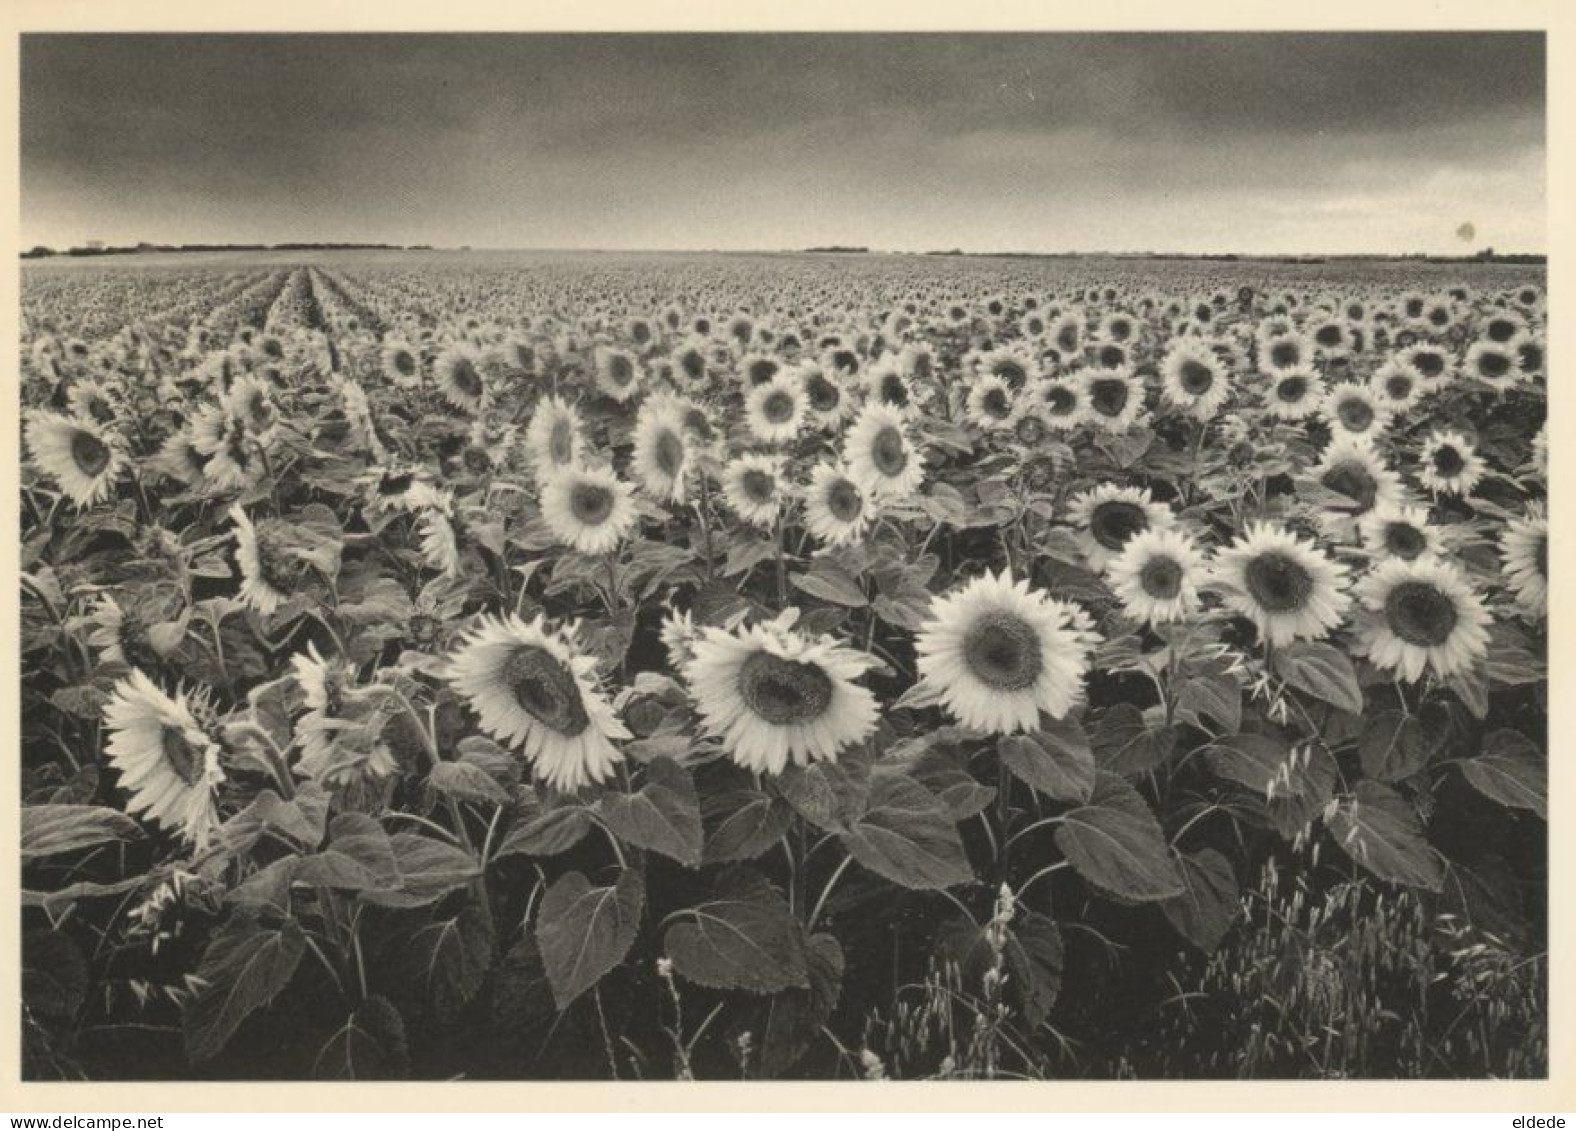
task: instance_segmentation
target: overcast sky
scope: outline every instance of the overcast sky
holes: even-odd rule
[[[1278,252],[1545,250],[1545,50],[1541,34],[1175,35],[24,36],[22,51],[23,240],[34,243],[363,241],[487,247],[784,248],[840,243],[898,250],[1144,250]]]

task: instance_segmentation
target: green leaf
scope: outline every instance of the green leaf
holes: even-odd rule
[[[624,960],[638,932],[644,903],[644,879],[637,869],[625,869],[613,886],[594,887],[582,873],[570,872],[552,885],[543,897],[537,917],[536,934],[537,946],[560,1012]]]
[[[563,853],[576,845],[592,828],[593,822],[589,811],[582,805],[571,803],[546,807],[535,790],[527,788],[520,792],[519,816],[494,852],[494,858],[518,855],[549,857]]]
[[[868,778],[858,776],[847,766],[839,762],[822,761],[806,767],[791,766],[775,780],[781,795],[798,814],[817,827],[830,832],[842,832],[849,828],[867,804],[870,787]]]
[[[336,816],[330,826],[330,844],[323,852],[295,859],[298,866],[291,878],[310,885],[357,891],[398,889],[401,881],[400,869],[390,837],[375,819],[362,813],[345,813]]]
[[[1205,848],[1200,851],[1179,856],[1180,872],[1184,887],[1183,893],[1160,904],[1163,914],[1182,936],[1206,954],[1214,953],[1240,912],[1238,883],[1229,860],[1214,848]]]
[[[500,806],[507,805],[511,799],[502,786],[482,767],[465,761],[440,761],[433,766],[427,780],[428,786],[440,796],[452,796],[458,800],[492,804]]]
[[[1140,709],[1130,703],[1117,703],[1102,713],[1091,735],[1091,739],[1099,768],[1126,777],[1137,777],[1163,764],[1175,751],[1177,736],[1176,728],[1162,724],[1152,724]]]
[[[259,842],[266,832],[272,830],[306,848],[315,847],[323,838],[329,801],[326,793],[312,783],[302,783],[293,799],[286,801],[271,789],[265,789],[245,808],[224,823],[220,830],[220,837],[232,852],[244,852]]]
[[[904,774],[889,771],[873,773],[864,811],[840,837],[845,848],[862,866],[904,887],[916,889],[944,888],[971,881],[974,877],[950,812],[945,805],[922,785]]]
[[[1358,783],[1354,795],[1340,802],[1328,819],[1328,825],[1337,842],[1351,858],[1383,880],[1439,891],[1443,885],[1444,871],[1440,858],[1424,837],[1422,827],[1413,808],[1391,788],[1379,783],[1365,780]]]
[[[1011,773],[1030,787],[1055,800],[1080,803],[1088,801],[1095,784],[1096,766],[1088,737],[1076,722],[1057,721],[1032,734],[1005,736],[998,741],[998,754]]]
[[[1365,719],[1358,743],[1359,757],[1366,777],[1389,783],[1413,776],[1425,767],[1430,755],[1430,748],[1421,719],[1396,711],[1381,711]]]
[[[1317,642],[1297,641],[1274,652],[1274,665],[1277,672],[1289,685],[1321,701],[1353,714],[1362,714],[1364,702],[1355,667],[1346,653],[1333,645]]]
[[[406,984],[418,998],[426,1003],[440,1023],[450,1022],[472,998],[486,979],[494,957],[495,938],[492,917],[484,902],[472,898],[457,911],[424,925],[413,932],[401,955]]]
[[[362,893],[362,898],[371,903],[386,907],[409,908],[430,904],[449,892],[468,884],[481,873],[478,864],[470,854],[455,846],[412,832],[401,832],[389,838],[399,873],[398,886],[390,889],[369,890]]]
[[[26,806],[22,810],[21,854],[24,860],[34,859],[75,851],[107,842],[132,840],[142,834],[138,823],[119,811],[96,805],[47,804]]]
[[[306,948],[305,934],[293,919],[274,925],[265,924],[256,917],[241,911],[231,918],[211,940],[196,971],[200,984],[183,1005],[183,1022],[187,1054],[194,1062],[208,1060],[219,1053],[250,1014],[270,1004],[290,981]]]
[[[716,896],[686,911],[666,932],[664,946],[677,972],[691,982],[713,988],[743,990],[758,994],[779,992],[792,988],[809,988],[808,967],[802,928],[776,889],[762,875],[744,866],[726,870],[717,881]]]
[[[90,973],[86,959],[76,941],[64,931],[38,927],[27,930],[22,939],[22,1000],[29,1012],[56,1025],[65,1026],[73,1022],[86,999],[90,981]]]
[[[1180,722],[1189,723],[1207,731],[1218,729],[1222,733],[1231,733],[1241,728],[1242,690],[1234,676],[1221,672],[1206,672],[1191,673],[1181,680],[1181,687],[1176,699],[1175,716]],[[1205,723],[1206,718],[1214,721],[1214,729]]]
[[[1271,796],[1279,789],[1292,791],[1293,746],[1281,735],[1247,733],[1231,735],[1217,739],[1204,747],[1204,760],[1211,771],[1258,794]]]
[[[708,864],[752,859],[766,852],[780,840],[790,826],[792,810],[783,799],[753,790],[733,790],[707,798],[704,808],[711,825],[704,847],[703,862]]]
[[[1060,992],[1065,961],[1065,948],[1059,928],[1051,917],[1019,907],[1006,927],[1001,950],[1007,973],[1006,984],[1031,1029],[1037,1028],[1046,1020]],[[968,985],[978,994],[984,974],[996,965],[997,955],[992,942],[990,923],[978,924],[959,916],[944,923],[937,935],[941,952],[953,962]]]
[[[1100,773],[1089,803],[1065,813],[1055,835],[1056,843],[1081,876],[1097,888],[1121,899],[1136,902],[1163,900],[1183,893],[1183,883],[1159,824],[1145,801],[1130,785],[1114,774]]]
[[[1485,796],[1509,807],[1528,809],[1547,819],[1547,770],[1538,748],[1529,738],[1515,730],[1501,729],[1484,736],[1481,754],[1463,763],[1462,770],[1468,781]]]
[[[756,1074],[768,1078],[779,1076],[791,1068],[809,1048],[823,1026],[829,1021],[839,999],[845,963],[842,948],[833,935],[821,933],[810,936],[806,945],[808,988],[788,990],[772,996],[766,1003],[763,1021],[757,1028],[761,1035],[761,1044],[755,1063]]]
[[[629,844],[666,855],[692,868],[700,866],[704,835],[699,800],[690,772],[669,759],[660,757],[649,764],[642,789],[630,794],[612,792],[598,800],[598,809],[609,828]]]
[[[869,600],[856,579],[845,571],[833,566],[823,564],[808,572],[790,575],[789,581],[797,588],[811,595],[836,605],[855,608],[861,608],[869,604]]]
[[[315,1079],[349,1081],[402,1079],[407,1075],[409,1064],[405,1027],[400,1014],[387,999],[379,995],[372,995],[362,1001],[324,1043],[314,1063],[313,1074]]]

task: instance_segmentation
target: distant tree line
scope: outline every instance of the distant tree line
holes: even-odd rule
[[[432,250],[432,245],[399,245],[382,243],[328,242],[297,242],[270,244],[156,244],[143,242],[133,246],[111,246],[91,245],[59,250],[40,245],[23,252],[20,256],[25,259],[39,259],[59,256],[86,257],[179,252],[289,251],[350,250]]]

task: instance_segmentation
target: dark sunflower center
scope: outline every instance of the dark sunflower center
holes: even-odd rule
[[[1119,346],[1109,344],[1102,347],[1098,353],[1099,362],[1102,367],[1109,368],[1118,368],[1126,362],[1126,351]]]
[[[1443,373],[1445,365],[1445,360],[1442,354],[1431,351],[1422,351],[1413,355],[1411,359],[1412,364],[1421,374],[1430,379],[1437,377]]]
[[[1095,507],[1090,517],[1090,530],[1092,535],[1101,546],[1109,550],[1120,550],[1132,537],[1149,529],[1148,514],[1142,506],[1125,500],[1103,501]]]
[[[906,407],[910,401],[907,386],[898,374],[889,374],[882,380],[881,391],[881,399],[884,403],[900,408]]]
[[[993,611],[980,616],[966,633],[963,642],[964,661],[971,674],[982,683],[996,691],[1018,691],[1033,686],[1044,668],[1039,636],[1032,625],[1020,617],[1004,611]]]
[[[788,726],[809,723],[821,718],[828,710],[835,690],[831,677],[818,665],[791,661],[759,649],[749,655],[740,666],[737,681],[739,695],[752,712],[773,725]]]
[[[1337,346],[1341,341],[1341,332],[1338,326],[1327,325],[1322,327],[1316,332],[1315,339],[1320,346],[1327,348]]]
[[[996,364],[992,370],[993,375],[1013,386],[1021,385],[1026,378],[1026,373],[1022,366],[1013,361],[1003,361]]]
[[[1055,340],[1057,347],[1065,353],[1074,352],[1078,346],[1079,336],[1078,327],[1069,324],[1063,326],[1058,332]]]
[[[775,496],[775,481],[771,475],[757,467],[745,470],[741,478],[741,485],[746,496],[753,502],[760,505],[771,503]]]
[[[1514,336],[1517,328],[1515,324],[1507,319],[1492,319],[1487,326],[1487,337],[1492,341],[1499,343],[1506,343]]]
[[[1128,404],[1129,390],[1127,383],[1119,378],[1100,378],[1091,384],[1091,404],[1102,415],[1112,417],[1119,416]]]
[[[928,380],[934,375],[934,361],[928,353],[919,353],[913,358],[912,372],[915,377],[921,380]]]
[[[1276,395],[1279,400],[1288,404],[1294,404],[1302,400],[1309,388],[1307,378],[1300,376],[1293,376],[1283,379],[1276,387]]]
[[[1054,415],[1068,415],[1076,409],[1077,399],[1072,389],[1064,385],[1052,385],[1045,394],[1044,400],[1050,412]]]
[[[1131,324],[1124,320],[1116,320],[1109,325],[1109,332],[1114,341],[1125,342],[1131,336],[1132,330]]]
[[[1277,368],[1289,368],[1299,363],[1300,359],[1300,350],[1294,342],[1288,341],[1282,341],[1274,344],[1270,350],[1270,357],[1273,365]]]
[[[416,371],[416,364],[415,359],[409,351],[401,350],[394,354],[392,361],[394,370],[402,376],[408,377],[413,375]]]
[[[778,366],[776,362],[764,358],[757,360],[751,364],[748,370],[748,378],[751,385],[756,386],[767,383],[773,379],[778,371]]]
[[[697,381],[703,378],[705,374],[705,359],[698,351],[691,350],[684,353],[680,359],[680,366],[686,377],[692,381]]]
[[[634,374],[633,364],[628,358],[622,355],[614,355],[611,359],[609,365],[609,377],[616,386],[622,387],[630,383]]]
[[[1187,359],[1182,364],[1179,375],[1182,388],[1190,395],[1199,396],[1207,392],[1214,383],[1214,373],[1208,366],[1194,359]]]
[[[1173,600],[1180,594],[1183,575],[1182,565],[1173,558],[1166,556],[1156,556],[1149,559],[1141,569],[1139,579],[1142,588],[1147,595],[1158,600]]]
[[[1427,537],[1410,523],[1400,522],[1391,522],[1385,529],[1384,543],[1386,551],[1403,560],[1413,560],[1420,556],[1427,547]]]
[[[614,493],[602,484],[581,481],[574,484],[570,492],[569,502],[571,511],[577,520],[585,525],[594,526],[599,525],[606,521],[612,512],[614,504]]]
[[[1038,443],[1046,436],[1046,429],[1044,424],[1038,417],[1030,415],[1020,419],[1015,426],[1015,434],[1020,443],[1027,445],[1033,445]]]
[[[1307,568],[1287,554],[1277,551],[1268,551],[1259,554],[1248,563],[1245,572],[1246,587],[1256,603],[1271,613],[1289,613],[1298,611],[1306,605],[1313,592],[1314,578]]]
[[[805,384],[806,393],[813,408],[818,412],[827,412],[835,410],[841,402],[841,393],[838,387],[822,374],[817,372],[811,374]]]
[[[161,733],[161,747],[166,762],[186,786],[198,785],[203,778],[204,759],[202,754],[186,737],[180,727],[164,726]]]
[[[590,724],[578,685],[571,671],[546,649],[533,645],[521,645],[511,653],[504,667],[504,681],[519,707],[548,728],[565,737],[573,738],[584,732]]]
[[[1506,354],[1493,350],[1480,353],[1478,360],[1478,368],[1481,375],[1491,379],[1503,378],[1509,371],[1511,367],[1511,360]]]
[[[110,449],[105,443],[91,433],[81,429],[77,429],[72,432],[70,443],[70,452],[74,463],[81,472],[90,477],[96,477],[106,469],[111,459]]]
[[[1440,448],[1434,453],[1432,462],[1437,473],[1446,477],[1453,477],[1461,473],[1465,466],[1465,461],[1459,451],[1453,446],[1447,445]]]
[[[1011,406],[1005,391],[997,386],[986,391],[981,402],[984,413],[994,419],[1004,419],[1011,414]]]
[[[1367,402],[1358,397],[1349,397],[1338,403],[1337,415],[1344,426],[1350,431],[1359,432],[1367,430],[1374,422],[1374,410]]]
[[[481,377],[474,365],[469,359],[462,358],[454,366],[452,380],[454,386],[467,396],[478,397],[483,393],[483,385]]]
[[[663,429],[657,436],[654,449],[655,462],[660,470],[669,477],[677,477],[681,471],[685,455],[684,445],[680,437],[671,429]]]
[[[849,479],[841,478],[832,483],[827,491],[825,499],[828,510],[841,522],[852,522],[858,519],[863,509],[863,501],[858,489]]]
[[[762,410],[764,416],[769,423],[776,425],[784,424],[792,418],[796,403],[792,395],[784,390],[775,390],[764,399]]]
[[[841,349],[832,353],[832,360],[834,367],[844,372],[851,373],[858,369],[858,355],[851,350]]]
[[[1428,317],[1430,322],[1437,327],[1441,327],[1447,324],[1450,319],[1450,314],[1447,308],[1441,307],[1434,307],[1430,312]]]
[[[1529,342],[1522,344],[1518,349],[1518,359],[1520,365],[1524,372],[1534,373],[1542,368],[1544,355],[1541,346],[1535,343]]]
[[[307,569],[305,562],[275,545],[260,532],[258,542],[259,575],[270,587],[282,594],[293,593]]]
[[[1336,465],[1324,473],[1320,481],[1323,486],[1347,496],[1355,501],[1355,505],[1334,508],[1356,514],[1365,513],[1372,508],[1377,493],[1378,485],[1371,473],[1360,463],[1350,462]]]
[[[870,445],[871,460],[879,471],[885,476],[894,477],[902,473],[908,465],[908,458],[902,434],[898,428],[892,425],[886,425],[877,432]]]
[[[1414,580],[1400,583],[1387,596],[1384,608],[1387,623],[1391,631],[1407,643],[1425,648],[1440,646],[1448,640],[1458,620],[1458,614],[1455,604],[1448,595],[1429,583]]]
[[[1548,574],[1548,537],[1545,533],[1539,537],[1535,553],[1536,568],[1540,576],[1547,578]]]

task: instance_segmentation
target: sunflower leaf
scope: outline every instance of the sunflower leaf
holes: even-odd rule
[[[409,1062],[405,1028],[400,1014],[387,999],[379,995],[372,995],[361,1002],[329,1036],[322,1046],[313,1065],[313,1077],[320,1080],[390,1080],[405,1077]]]
[[[117,810],[95,805],[63,805],[51,804],[27,806],[22,809],[21,853],[24,860],[60,854],[112,841],[124,841],[138,838],[142,832],[136,821]]]
[[[1137,791],[1115,774],[1100,773],[1089,803],[1065,813],[1055,835],[1056,843],[1079,874],[1101,891],[1130,902],[1161,901],[1184,893],[1183,881],[1153,812]]]
[[[753,869],[737,866],[727,870],[718,878],[715,896],[685,911],[685,918],[668,927],[663,944],[678,973],[693,983],[713,988],[740,989],[753,993],[775,993],[809,986],[808,962],[802,928],[774,886]]]
[[[1443,887],[1444,868],[1440,857],[1427,841],[1415,810],[1394,789],[1379,783],[1365,780],[1358,783],[1354,794],[1338,803],[1328,817],[1327,824],[1337,843],[1352,859],[1383,880],[1439,891]]]
[[[185,1003],[183,1016],[186,1050],[192,1061],[204,1061],[218,1055],[249,1015],[271,1003],[290,981],[306,949],[306,936],[294,919],[267,925],[254,915],[238,911],[209,943],[196,973],[201,984]]]
[[[1354,714],[1363,712],[1364,701],[1355,666],[1347,655],[1335,646],[1319,642],[1297,641],[1274,652],[1274,663],[1277,673],[1291,686],[1321,701]]]
[[[1509,807],[1527,809],[1547,819],[1547,771],[1536,745],[1519,731],[1501,728],[1484,737],[1481,754],[1461,764],[1464,775],[1475,788],[1489,798]]]
[[[638,931],[644,904],[644,881],[640,871],[626,868],[614,885],[594,887],[584,875],[574,871],[560,878],[543,896],[537,918],[536,943],[560,1013],[625,959]]]
[[[634,793],[610,792],[597,801],[597,809],[610,829],[629,844],[663,854],[691,868],[700,867],[704,837],[699,798],[690,773],[668,758],[659,756],[648,765],[643,786]]]
[[[943,802],[917,781],[903,773],[880,771],[871,775],[870,790],[862,812],[840,836],[844,846],[862,866],[904,887],[918,889],[946,888],[975,879],[950,811]]]

